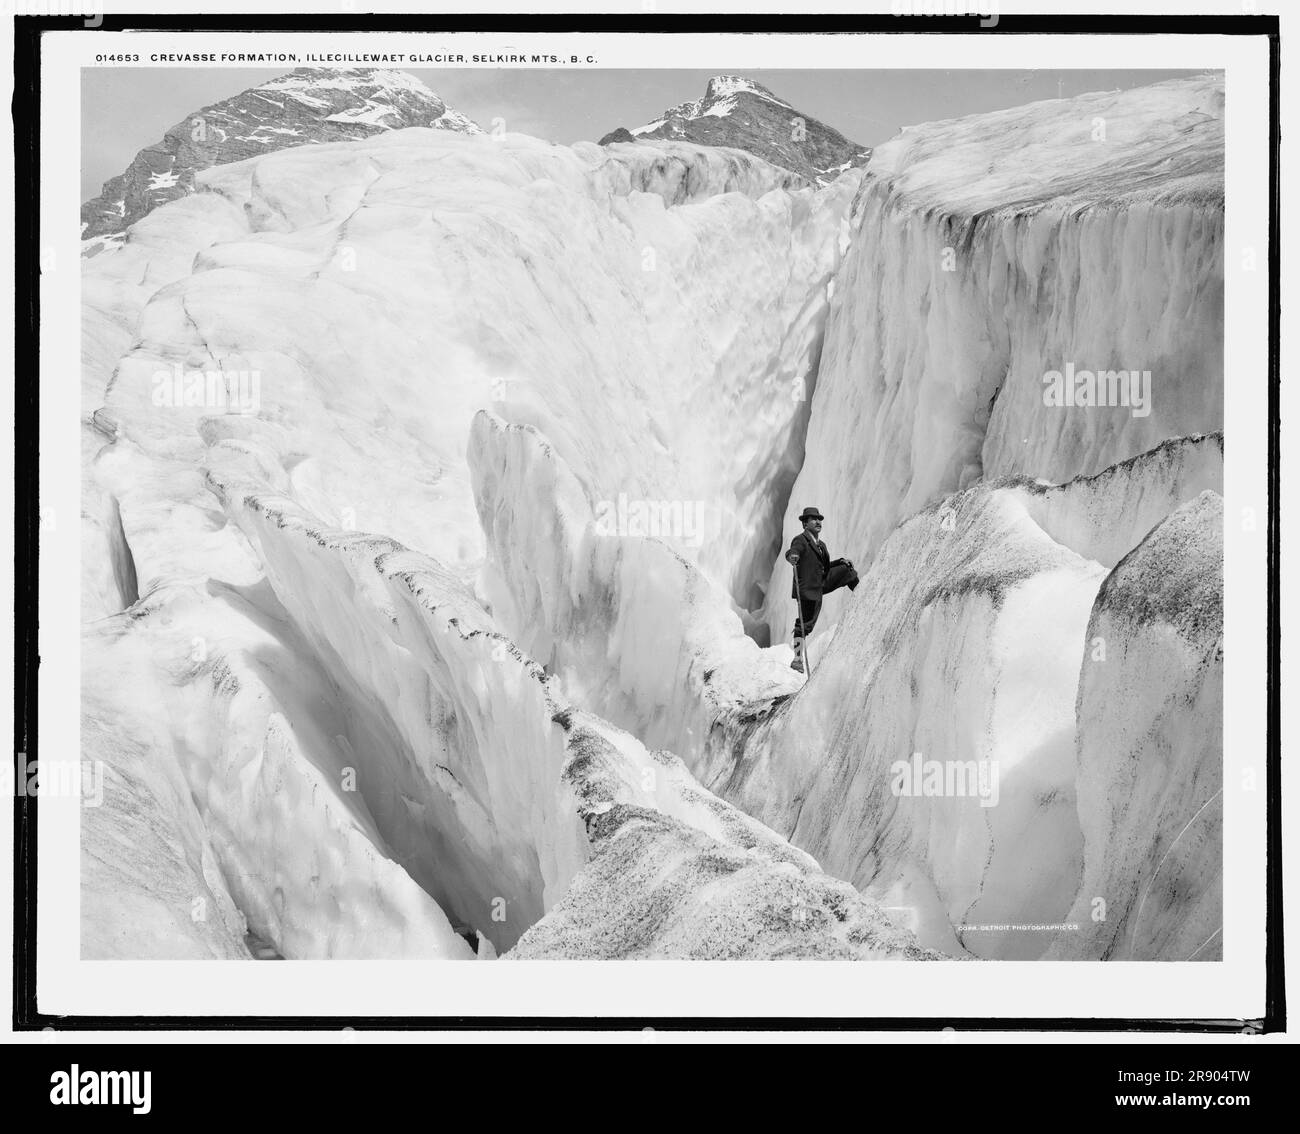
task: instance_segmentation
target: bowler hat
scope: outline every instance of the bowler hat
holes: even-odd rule
[[[816,507],[805,507],[799,517],[800,522],[804,522],[810,519],[824,520],[824,516],[819,511]]]

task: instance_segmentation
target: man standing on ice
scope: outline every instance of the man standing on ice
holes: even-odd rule
[[[852,591],[860,581],[850,559],[831,560],[827,548],[819,537],[824,518],[815,507],[805,507],[799,517],[804,529],[794,537],[785,557],[794,567],[794,580],[792,594],[798,605],[793,646],[796,655],[790,666],[798,672],[804,672],[804,645],[807,635],[811,633],[819,614],[823,595],[846,585]]]

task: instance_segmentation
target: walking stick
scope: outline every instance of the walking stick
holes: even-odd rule
[[[794,580],[796,595],[797,613],[800,630],[800,636],[803,643],[803,659],[807,674],[807,679],[811,680],[812,672],[809,644],[802,612],[802,591],[798,577],[798,568],[797,563],[794,567]]]

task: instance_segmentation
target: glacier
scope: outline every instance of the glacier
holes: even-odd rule
[[[84,956],[897,958],[1215,959],[1221,951],[1222,507],[1222,78],[1210,75],[913,127],[822,187],[742,151],[667,140],[563,147],[527,137],[416,128],[268,153],[197,173],[198,192],[157,208],[83,265],[83,753],[111,768],[104,805],[82,825]],[[787,542],[809,500],[823,507],[834,552],[854,556],[862,584],[826,600],[808,679],[790,670]],[[1044,405],[1043,374],[1067,367],[1151,371],[1151,408]],[[996,794],[899,792],[898,767],[914,758],[992,776]],[[212,400],[230,375],[255,376],[243,405]]]
[[[804,460],[783,527],[794,529],[799,501],[814,499],[835,525],[838,539],[866,559],[900,520],[977,480],[1017,473],[1056,481],[1097,472],[1171,438],[1223,429],[1223,92],[1221,79],[1208,76],[1119,92],[1089,94],[907,130],[876,150],[854,207],[855,243],[837,282],[818,379],[826,412],[810,416]],[[1142,418],[1123,405],[1045,414],[1042,376],[1071,364],[1094,370],[1150,370],[1152,411]],[[774,629],[787,616],[768,611]],[[833,600],[825,617],[839,617]]]

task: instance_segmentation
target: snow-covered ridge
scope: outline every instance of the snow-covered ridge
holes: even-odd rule
[[[1053,202],[1077,207],[1104,203],[1109,209],[1135,203],[1223,205],[1224,86],[1221,74],[1200,76],[1121,91],[1095,92],[908,128],[874,150],[871,166],[874,175],[887,183],[899,206],[918,211],[934,210],[958,220],[979,219],[978,214],[1018,213]]]
[[[944,959],[943,955],[918,945],[913,935],[847,884],[817,871],[798,870],[744,847],[717,842],[693,826],[651,809],[618,803],[593,818],[589,828],[594,856],[550,913],[527,931],[504,959],[593,959],[790,960],[794,959],[928,961]]]
[[[1063,485],[1023,484],[1028,511],[1049,536],[1080,554],[1111,568],[1142,541],[1148,533],[1177,507],[1206,490],[1223,491],[1223,434],[1170,439],[1151,451],[1119,463],[1091,477],[1080,477]]]

